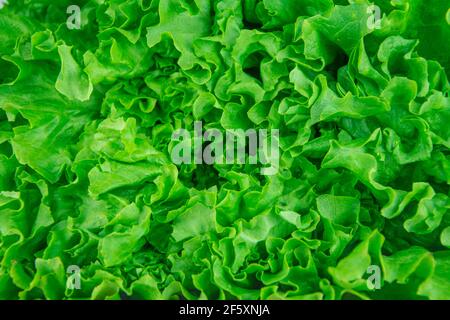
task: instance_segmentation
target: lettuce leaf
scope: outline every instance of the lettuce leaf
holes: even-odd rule
[[[20,0],[5,4],[0,13],[0,299],[450,299],[450,117],[449,76],[450,27],[448,2],[441,0],[151,0],[78,0],[80,28],[68,28],[70,1]],[[260,175],[263,165],[250,163],[173,163],[171,153],[177,145],[172,136],[179,128],[193,133],[196,121],[224,135],[231,130],[279,130],[279,169],[273,176]],[[380,270],[379,287],[370,287],[371,270]],[[371,28],[373,5],[380,10],[380,21]],[[192,135],[187,143],[200,143]],[[70,285],[75,278],[80,286]]]

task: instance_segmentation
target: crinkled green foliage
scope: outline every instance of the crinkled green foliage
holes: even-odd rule
[[[382,11],[381,29],[368,28],[371,1],[360,0],[80,0],[74,1],[13,0],[0,11],[0,299],[180,299],[450,299],[450,104],[448,79],[450,50],[449,2],[441,0],[374,0]],[[181,128],[192,130],[197,119],[210,129],[280,129],[281,169],[273,176],[260,176],[260,165],[174,165],[170,159],[172,132]],[[81,29],[68,30],[66,7],[75,4],[81,7]],[[81,290],[66,288],[67,268],[73,264],[81,268]],[[382,269],[381,289],[371,291],[366,282],[371,264]]]

